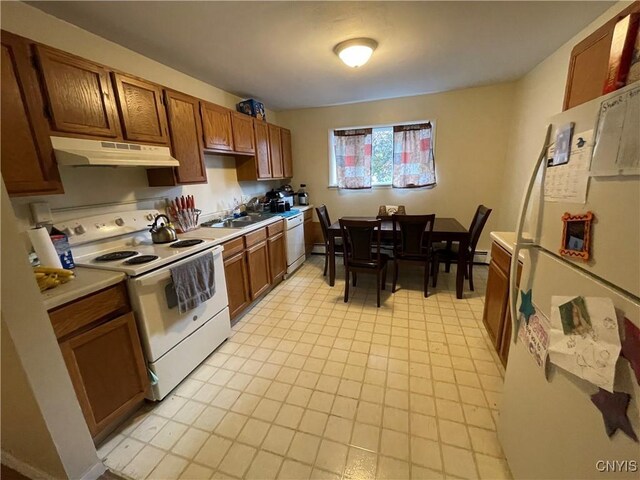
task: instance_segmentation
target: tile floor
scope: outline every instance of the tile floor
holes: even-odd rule
[[[476,292],[466,292],[464,300],[455,299],[455,267],[450,274],[441,273],[438,286],[426,300],[421,293],[421,270],[403,267],[397,293],[383,295],[383,307],[376,308],[373,281],[362,275],[349,303],[343,303],[343,269],[338,268],[338,280],[332,289],[322,275],[322,257],[314,256],[294,275],[271,292],[235,325],[231,337],[162,402],[147,406],[101,446],[98,453],[110,469],[132,479],[284,478],[358,479],[511,478],[495,431],[503,372],[481,322],[487,268],[475,268]]]

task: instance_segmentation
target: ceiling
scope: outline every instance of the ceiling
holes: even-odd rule
[[[613,4],[609,2],[273,2],[193,2],[101,1],[63,2],[27,2],[44,11],[199,79],[240,96],[260,99],[273,110],[320,106],[428,93],[514,80],[525,74]],[[332,50],[339,41],[360,36],[372,37],[380,44],[369,63],[357,70],[343,65]]]

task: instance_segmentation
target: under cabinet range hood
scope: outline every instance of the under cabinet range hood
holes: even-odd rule
[[[121,166],[132,167],[145,167],[149,168],[160,167],[170,167],[179,166],[179,161],[172,157],[168,147],[133,144],[111,141],[103,141],[51,136],[51,139],[58,165],[69,166],[108,166],[117,167]]]

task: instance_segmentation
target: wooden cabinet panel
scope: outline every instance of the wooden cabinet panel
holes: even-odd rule
[[[253,127],[253,117],[237,112],[231,112],[233,143],[235,152],[250,154],[254,154],[255,152],[254,134]]]
[[[48,112],[51,118],[51,129],[55,131],[101,137],[115,138],[120,136],[120,132],[112,88],[105,68],[80,58],[40,45],[35,46],[48,105]]]
[[[260,242],[264,241],[267,237],[267,232],[266,228],[260,228],[249,233],[244,236],[245,242],[245,247],[250,247]]]
[[[263,241],[247,249],[247,258],[249,273],[249,282],[251,298],[256,299],[270,287],[270,281],[269,256],[268,252],[267,241]]]
[[[130,310],[127,290],[124,283],[118,284],[54,309],[49,312],[49,316],[56,336],[59,339],[77,331],[99,320],[119,315]]]
[[[571,108],[601,96],[607,75],[611,44],[616,23],[630,13],[640,12],[640,2],[636,1],[579,43],[573,48],[570,59],[564,102],[564,110]]]
[[[1,80],[1,109],[4,120],[1,124],[1,172],[9,195],[22,195],[64,193],[58,171],[49,135],[47,122],[43,114],[44,103],[39,89],[37,75],[30,61],[30,46],[27,40],[3,31],[2,35]]]
[[[493,259],[490,263],[486,289],[485,305],[483,316],[483,321],[495,348],[500,349],[503,326],[506,314],[509,285],[509,280],[507,275],[501,270]]]
[[[119,111],[122,124],[124,139],[130,141],[164,144],[168,144],[166,112],[163,104],[162,91],[160,86],[118,73],[113,73]]]
[[[268,237],[270,237],[274,236],[279,233],[284,231],[284,220],[280,220],[280,221],[275,222],[267,226],[267,233]]]
[[[231,118],[231,111],[226,108],[206,102],[200,102],[200,108],[203,128],[204,148],[217,151],[233,151],[234,147],[233,140]]]
[[[272,178],[283,178],[284,174],[282,158],[282,150],[281,143],[280,128],[274,125],[269,124],[268,126],[271,166]]]
[[[282,232],[269,237],[268,241],[269,263],[271,276],[270,276],[272,284],[273,283],[283,278],[287,268],[286,257],[286,240],[283,232]]]
[[[281,128],[281,144],[282,152],[283,174],[284,178],[289,178],[293,177],[293,166],[292,155],[291,136],[291,132],[287,129]]]
[[[232,240],[228,241],[223,244],[224,249],[223,252],[223,259],[226,259],[239,253],[244,251],[244,241],[243,237],[239,237]]]
[[[254,119],[255,147],[255,159],[257,178],[260,179],[266,179],[271,178],[272,174],[271,169],[270,156],[269,141],[268,124],[260,120]]]
[[[115,420],[134,408],[143,401],[148,387],[148,381],[145,362],[140,347],[134,316],[131,312],[118,318],[64,341],[60,345],[72,382],[91,433],[95,437]]]
[[[199,101],[192,97],[173,91],[165,91],[165,98],[166,102],[172,155],[180,162],[180,166],[175,169],[177,183],[182,184],[206,183],[207,179],[203,150],[202,137],[199,110]]]
[[[237,317],[249,304],[251,300],[249,288],[247,261],[244,251],[239,251],[241,252],[224,259],[224,265],[229,305],[230,315],[232,319]]]
[[[307,256],[311,254],[314,244],[314,233],[312,221],[311,210],[308,210],[303,213],[305,214],[303,227],[304,227],[305,252]]]

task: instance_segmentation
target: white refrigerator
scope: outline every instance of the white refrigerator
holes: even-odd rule
[[[637,99],[628,102],[628,96],[640,91],[640,82],[552,117],[541,155],[534,169],[522,203],[514,259],[520,254],[525,258],[519,290],[512,281],[510,303],[514,332],[506,371],[498,425],[498,434],[514,478],[544,479],[640,478],[640,445],[619,430],[610,439],[606,433],[602,415],[589,397],[599,391],[596,385],[554,365],[547,366],[547,376],[536,364],[524,342],[517,338],[515,319],[522,292],[531,291],[534,307],[549,320],[552,314],[552,296],[608,297],[612,300],[619,318],[622,314],[636,326],[640,326],[640,177],[633,161],[637,162],[639,137]],[[564,200],[562,189],[547,182],[572,182],[570,195],[580,197],[580,172],[575,172],[559,180],[548,164],[547,145],[555,142],[557,130],[573,122],[573,136],[569,162],[582,137],[587,140],[589,177],[586,202]],[[572,260],[559,254],[563,231],[563,213],[584,214],[590,211],[593,215],[589,260]],[[614,391],[631,394],[627,415],[636,434],[640,436],[640,387],[628,360],[620,357],[615,365]],[[622,148],[627,148],[624,168],[605,170],[604,165],[614,166]],[[625,100],[626,117],[618,106],[618,97]],[[545,182],[549,190],[545,197]],[[511,276],[515,280],[514,264]],[[604,172],[606,176],[592,176]]]

